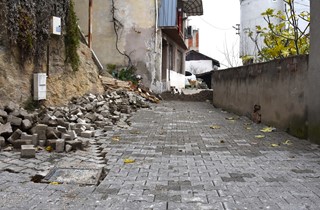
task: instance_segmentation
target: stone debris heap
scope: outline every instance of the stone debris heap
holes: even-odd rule
[[[104,95],[97,95],[89,94],[79,98],[72,99],[67,107],[49,107],[38,110],[32,113],[30,113],[11,102],[3,108],[0,108],[0,149],[8,150],[15,149],[21,149],[21,145],[31,145],[49,148],[58,152],[68,152],[72,150],[82,149],[88,145],[89,139],[95,136],[95,131],[98,129],[105,131],[113,130],[114,126],[122,128],[126,128],[130,126],[129,118],[131,113],[140,108],[148,108],[149,106],[143,97],[128,91],[119,90],[117,91],[106,91]],[[25,156],[30,158],[30,153]]]

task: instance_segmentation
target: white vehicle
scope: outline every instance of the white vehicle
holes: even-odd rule
[[[192,73],[188,71],[185,71],[185,86],[190,86],[191,85],[189,81],[189,80],[194,81],[196,81],[196,75],[195,75]]]

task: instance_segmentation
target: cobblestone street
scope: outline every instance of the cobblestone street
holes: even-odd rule
[[[239,117],[215,108],[209,103],[166,101],[149,109],[141,109],[131,117],[132,126],[128,129],[109,131],[105,133],[97,132],[87,151],[78,151],[73,154],[58,154],[42,151],[37,154],[37,159],[20,159],[20,152],[0,152],[0,209],[128,209],[132,210],[139,209],[169,210],[182,209],[286,209],[290,210],[311,209],[320,209],[320,150],[318,146],[307,141],[297,139],[284,132],[277,131],[266,133],[259,131],[266,126],[254,124],[245,117]],[[39,174],[46,174],[53,166],[106,168],[107,175],[98,186],[83,186],[68,184],[60,184],[56,185],[30,182],[32,176]],[[125,159],[134,160],[134,163],[124,163]],[[106,154],[105,159],[97,154]]]

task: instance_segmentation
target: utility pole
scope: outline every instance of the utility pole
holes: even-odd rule
[[[89,13],[88,29],[88,46],[91,50],[92,46],[92,12],[93,0],[89,0],[89,8],[88,15]]]

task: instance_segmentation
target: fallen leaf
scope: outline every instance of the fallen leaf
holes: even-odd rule
[[[46,151],[51,152],[53,151],[53,148],[51,146],[47,146],[45,149]]]
[[[113,139],[111,140],[116,141],[120,141],[120,137],[119,136],[115,136],[111,138]]]
[[[252,123],[247,123],[249,122],[243,124],[247,126],[252,125]]]
[[[255,135],[255,138],[264,138],[266,136],[264,135]]]
[[[126,164],[130,163],[134,163],[136,161],[133,159],[124,159],[124,163]]]
[[[225,141],[223,140],[221,140],[220,143],[225,143]]]
[[[267,133],[271,132],[275,130],[275,128],[271,127],[266,127],[262,129],[259,131],[266,133]]]
[[[233,117],[228,117],[224,119],[228,120],[235,120],[235,118]]]
[[[289,140],[285,140],[287,141],[283,142],[284,145],[292,145],[291,141]]]
[[[246,130],[251,130],[253,128],[249,127],[246,127]]]
[[[135,130],[129,132],[132,134],[140,134],[140,132],[138,131],[133,131]]]
[[[277,147],[281,145],[278,144],[271,144],[272,147]]]
[[[53,185],[59,185],[59,182],[51,182],[48,184]]]
[[[213,125],[209,127],[212,129],[220,129],[222,127],[218,125]]]

